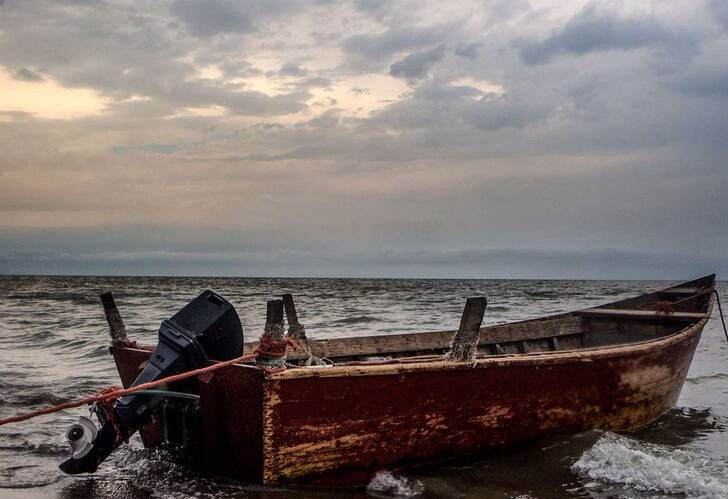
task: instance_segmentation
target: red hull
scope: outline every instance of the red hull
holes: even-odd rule
[[[280,373],[267,373],[248,366],[232,366],[198,381],[204,429],[204,463],[212,469],[247,481],[268,484],[308,481],[337,485],[350,484],[352,479],[363,479],[378,469],[510,443],[554,431],[575,431],[592,428],[632,430],[651,422],[675,405],[706,319],[699,322],[671,336],[629,345],[546,353],[495,356],[479,360],[475,366],[450,362],[432,362],[287,370]],[[124,385],[129,386],[150,352],[116,347],[113,351]],[[158,423],[143,428],[144,443],[152,448],[160,443]]]

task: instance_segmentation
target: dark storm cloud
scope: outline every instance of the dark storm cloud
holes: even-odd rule
[[[38,73],[34,72],[27,68],[18,68],[13,74],[13,78],[20,81],[33,82],[39,82],[44,81],[44,78],[40,75]]]
[[[604,9],[593,3],[585,7],[568,21],[565,26],[544,39],[524,42],[520,49],[521,59],[528,64],[541,64],[562,53],[581,55],[593,52],[617,49],[621,50],[638,48],[655,43],[672,40],[672,35],[657,18],[646,16],[627,16],[611,9]]]
[[[401,60],[396,62],[391,65],[389,75],[404,78],[410,81],[415,81],[423,78],[427,76],[431,67],[445,56],[445,45],[441,44],[431,49],[418,52],[411,53]]]

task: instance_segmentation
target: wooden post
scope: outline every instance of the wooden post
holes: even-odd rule
[[[269,300],[267,303],[266,322],[264,334],[269,336],[273,339],[279,341],[283,339],[283,319],[284,305],[282,300]]]
[[[125,326],[122,319],[111,292],[106,292],[100,295],[101,300],[109,327],[113,345],[127,344],[129,343]]]
[[[306,338],[304,325],[299,322],[292,295],[291,293],[282,295],[282,299],[288,324],[288,336],[289,336],[298,340],[305,340]]]
[[[454,334],[452,338],[449,351],[445,355],[445,360],[462,361],[474,363],[477,355],[477,348],[479,337],[479,332],[483,319],[487,301],[485,297],[473,297],[467,298],[459,328]]]
[[[314,356],[311,350],[309,342],[306,334],[304,325],[299,322],[293,298],[291,294],[283,294],[282,299],[284,305],[288,327],[287,337],[294,341],[295,348],[307,357],[303,361],[303,365],[308,366],[323,366],[328,364],[324,359]]]
[[[272,368],[285,367],[286,349],[286,344],[284,338],[284,324],[283,319],[284,305],[282,300],[269,300],[267,303],[266,322],[263,333],[260,338],[258,364],[265,367]]]

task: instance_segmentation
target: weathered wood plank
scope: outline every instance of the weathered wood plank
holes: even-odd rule
[[[452,336],[450,346],[445,358],[448,360],[473,362],[476,356],[480,330],[486,307],[487,307],[487,301],[485,297],[471,297],[466,300],[465,308],[462,315],[459,328]]]
[[[126,329],[111,292],[105,292],[100,295],[100,297],[112,339],[112,343],[115,345],[128,343],[128,339]]]
[[[596,308],[592,309],[587,309],[576,312],[578,315],[586,317],[603,317],[631,319],[660,320],[677,320],[686,321],[699,320],[703,318],[705,314],[701,313],[680,312],[666,313],[657,311],[645,310],[615,309],[603,308]]]
[[[376,336],[321,339],[309,339],[311,350],[315,356],[329,358],[374,355],[381,355],[422,351],[427,352],[444,353],[448,346],[454,330],[421,333],[410,333]],[[489,326],[480,328],[479,347],[497,343],[506,343],[532,339],[579,334],[586,330],[582,318],[569,315],[563,315],[550,318],[507,324]],[[299,352],[288,350],[288,360],[298,360],[306,357]],[[244,350],[248,354],[257,348],[257,342],[245,343]]]
[[[299,322],[292,294],[288,293],[282,295],[282,299],[285,311],[287,321],[290,326],[299,324]]]

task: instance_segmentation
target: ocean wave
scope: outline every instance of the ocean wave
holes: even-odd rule
[[[67,445],[61,445],[60,443],[52,442],[42,443],[36,444],[25,441],[16,444],[0,445],[0,451],[26,452],[30,452],[37,456],[44,456],[53,457],[64,456],[69,453]]]
[[[3,398],[3,404],[9,406],[18,406],[30,408],[37,406],[47,406],[56,405],[68,401],[68,397],[55,392],[44,391],[24,392],[17,391],[4,397]]]
[[[656,492],[693,499],[725,499],[728,495],[728,466],[699,452],[643,442],[608,432],[602,437],[573,464],[572,470],[582,477],[596,483],[587,484],[592,488],[600,484],[615,485],[639,491]]]
[[[359,324],[363,324],[367,323],[378,322],[382,320],[376,317],[364,315],[358,315],[360,316],[355,316],[343,318],[331,321],[331,324],[342,324],[346,325]]]
[[[717,373],[713,374],[687,378],[686,382],[691,384],[698,385],[709,382],[720,380],[728,380],[728,373]]]

